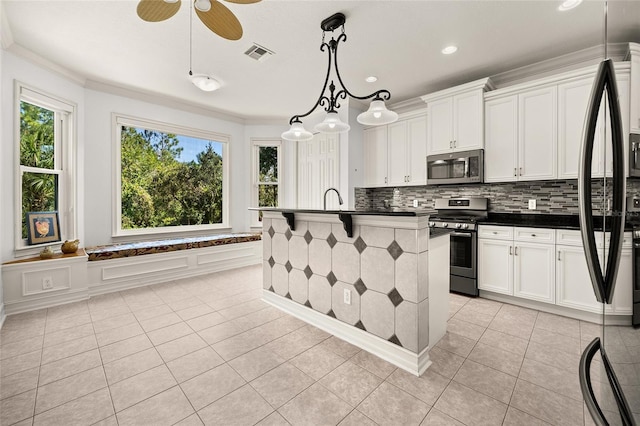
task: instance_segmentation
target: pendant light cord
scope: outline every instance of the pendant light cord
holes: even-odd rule
[[[190,7],[189,22],[189,76],[193,76],[192,69],[192,21],[193,7]]]

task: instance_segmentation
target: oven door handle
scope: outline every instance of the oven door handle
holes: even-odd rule
[[[460,237],[471,238],[472,237],[472,233],[467,233],[453,232],[449,235],[454,236]]]

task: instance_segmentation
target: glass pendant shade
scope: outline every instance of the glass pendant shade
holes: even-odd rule
[[[293,122],[291,127],[287,132],[282,133],[281,137],[286,140],[293,141],[305,141],[313,139],[313,134],[305,129],[300,121],[296,121],[298,122]]]
[[[211,8],[211,4],[209,0],[196,0],[194,5],[196,9],[197,9],[202,12],[208,12]]]
[[[349,131],[350,127],[347,123],[342,122],[339,117],[337,112],[333,111],[327,113],[325,120],[315,126],[315,130],[322,133],[337,133]]]
[[[393,111],[388,110],[383,100],[373,100],[370,105],[369,109],[365,112],[362,113],[357,116],[357,121],[364,125],[382,125],[392,123],[398,120],[398,114]]]
[[[207,92],[214,91],[220,88],[221,86],[220,82],[213,78],[209,76],[205,75],[193,75],[191,78],[192,83],[197,87],[202,90]]]

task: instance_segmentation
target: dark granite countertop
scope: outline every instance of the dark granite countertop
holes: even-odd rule
[[[338,214],[365,215],[388,216],[407,216],[411,217],[422,216],[427,216],[433,213],[431,211],[419,209],[408,209],[393,208],[382,210],[332,210],[310,209],[296,209],[288,208],[266,207],[252,207],[248,210],[269,211],[278,212],[301,213],[326,214]]]
[[[547,214],[533,214],[511,213],[489,213],[487,219],[481,221],[480,224],[488,225],[509,226],[564,229],[576,230],[580,230],[579,215]],[[594,223],[597,231],[603,231],[602,217],[594,217]],[[625,226],[625,230],[630,232],[633,228],[633,224],[627,220]],[[608,232],[610,229],[611,221],[607,220],[605,224]]]

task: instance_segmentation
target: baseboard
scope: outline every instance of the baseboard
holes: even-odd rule
[[[69,291],[65,291],[64,293],[54,294],[46,294],[40,297],[32,297],[24,300],[12,301],[6,301],[4,306],[6,310],[6,315],[11,315],[35,310],[47,308],[88,299],[89,295],[86,289],[79,289],[81,290]]]
[[[0,330],[1,330],[6,318],[6,316],[4,304],[0,304]]]
[[[602,324],[603,319],[601,314],[579,310],[547,303],[530,300],[483,290],[480,290],[480,297],[523,307],[549,313],[598,324]],[[631,326],[631,315],[606,315],[607,325],[626,326]]]
[[[328,316],[267,290],[263,290],[263,300],[281,310],[373,354],[414,375],[419,376],[431,365],[428,352],[429,348],[424,349],[421,353],[417,354],[360,329]]]

